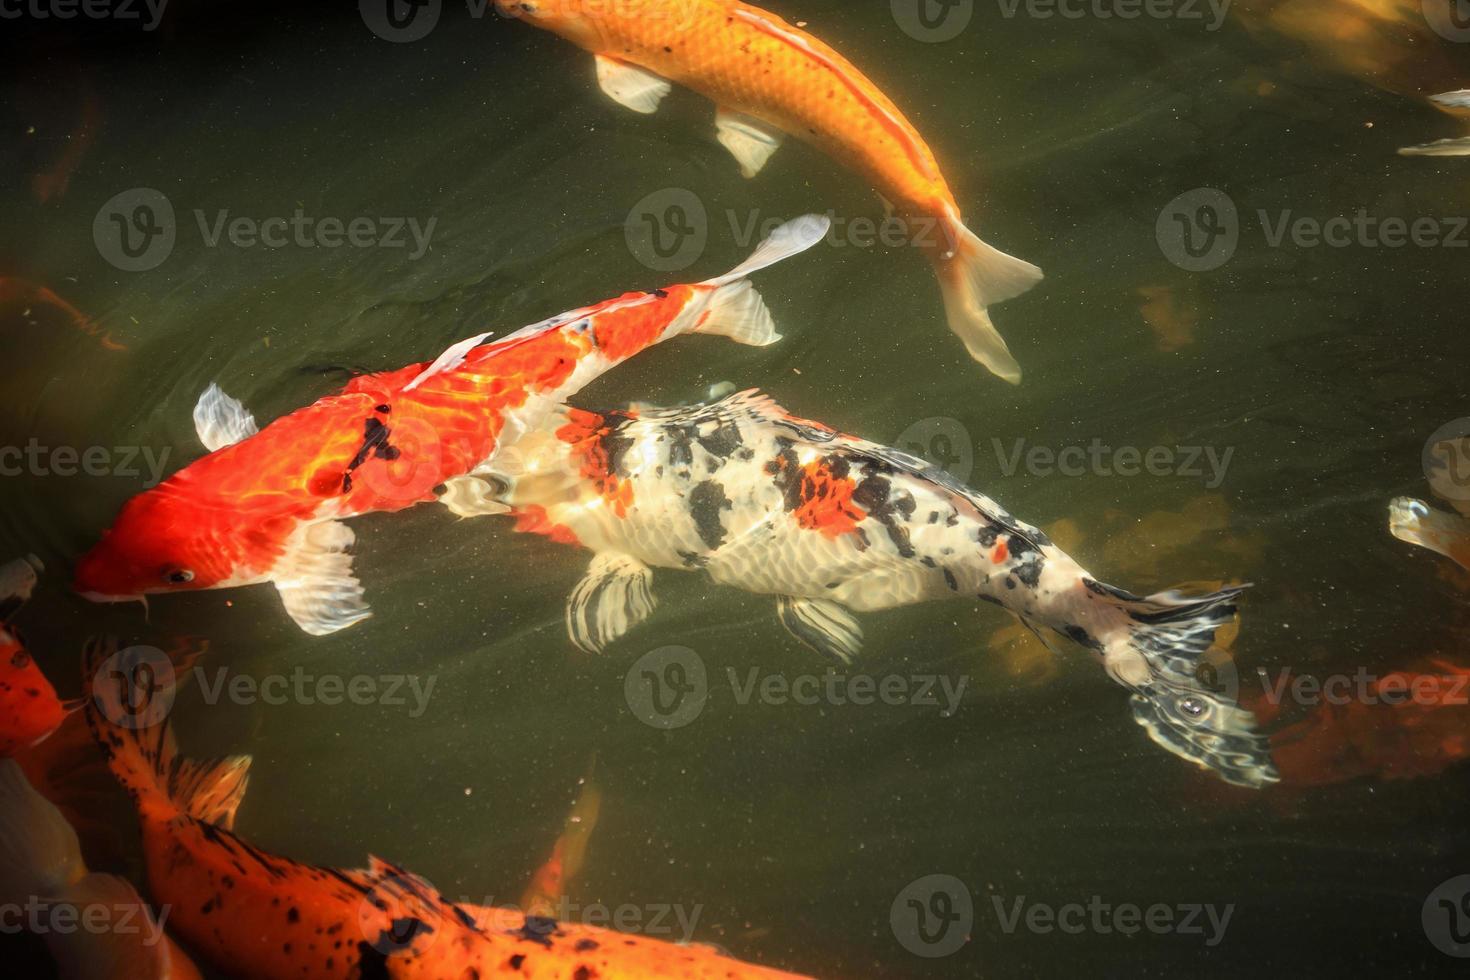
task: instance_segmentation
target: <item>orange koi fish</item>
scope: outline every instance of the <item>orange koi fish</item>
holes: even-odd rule
[[[531,914],[552,915],[560,906],[572,881],[579,875],[585,863],[587,851],[600,814],[601,792],[594,780],[589,776],[583,780],[581,790],[568,816],[562,833],[554,844],[551,856],[534,874],[521,900],[520,907]]]
[[[0,758],[8,758],[20,751],[42,741],[61,725],[69,712],[69,707],[59,700],[53,687],[25,648],[15,627],[0,627]]]
[[[38,306],[57,310],[73,327],[90,336],[96,337],[104,348],[111,350],[125,350],[126,346],[113,338],[112,333],[51,290],[45,287],[23,279],[0,276],[0,310],[12,310],[28,321]]]
[[[501,14],[553,32],[595,54],[600,87],[610,98],[639,113],[653,113],[676,82],[715,101],[718,139],[736,157],[746,177],[754,177],[789,134],[805,140],[865,176],[899,215],[943,230],[927,249],[939,279],[950,329],[961,338],[972,357],[1009,383],[1019,383],[1022,371],[988,316],[987,307],[1021,294],[1042,279],[1041,269],[987,245],[968,229],[934,155],[918,131],[881,89],[833,48],[772,13],[737,0],[621,0],[607,3],[582,0],[495,0]]]
[[[792,975],[740,963],[699,947],[686,947],[510,910],[464,906],[449,901],[412,874],[374,857],[366,869],[344,870],[311,866],[259,850],[232,831],[248,779],[249,757],[239,756],[200,765],[179,756],[167,723],[151,727],[114,725],[105,706],[122,704],[128,696],[125,678],[95,671],[110,653],[110,644],[97,643],[88,657],[94,686],[86,717],[114,772],[136,801],[149,884],[154,900],[173,910],[169,925],[195,952],[234,974],[253,977],[296,977],[312,979],[503,977],[614,980],[618,978],[774,978]]]
[[[21,915],[5,925],[26,925],[32,917],[44,924],[62,908],[74,927],[39,929],[62,977],[121,980],[199,980],[198,968],[163,931],[170,911],[166,906],[156,917],[130,882],[118,876],[89,872],[83,860],[77,836],[59,810],[30,786],[16,761],[0,759],[0,905]]]
[[[432,362],[353,379],[340,394],[325,397],[260,429],[241,404],[211,385],[194,410],[195,429],[210,454],[128,502],[104,537],[77,565],[74,588],[95,601],[126,601],[157,593],[274,583],[291,618],[309,634],[322,635],[350,626],[371,615],[347,553],[355,535],[342,519],[374,512],[394,512],[436,498],[460,516],[503,511],[478,475],[563,398],[648,346],[685,333],[715,334],[760,347],[779,339],[769,312],[746,277],[821,241],[829,220],[809,215],[779,227],[746,262],[728,274],[705,282],[634,293],[553,317],[493,342],[485,332],[454,345]]]

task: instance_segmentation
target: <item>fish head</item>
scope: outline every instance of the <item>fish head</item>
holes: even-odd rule
[[[503,17],[521,20],[550,31],[588,50],[599,50],[605,46],[607,22],[624,7],[641,5],[644,0],[495,0],[496,11]]]
[[[173,479],[129,499],[112,525],[76,565],[72,587],[85,597],[97,602],[138,601],[151,594],[206,590],[263,581],[274,559],[281,551],[296,522],[283,515],[273,516],[180,492]]]

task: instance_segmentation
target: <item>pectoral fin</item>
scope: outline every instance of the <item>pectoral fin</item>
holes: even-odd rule
[[[505,514],[510,512],[511,508],[494,497],[495,488],[489,481],[469,476],[451,478],[445,484],[445,490],[438,498],[453,514],[463,518]]]
[[[657,604],[651,589],[652,573],[646,565],[627,555],[603,553],[594,558],[585,577],[577,584],[569,598],[566,610],[567,629],[572,642],[587,653],[598,653],[650,615]]]
[[[215,384],[211,383],[200,397],[193,411],[193,417],[198,437],[206,449],[212,452],[254,435],[258,432],[258,427],[252,415],[241,402],[227,395]]]
[[[353,531],[341,522],[327,521],[304,526],[292,537],[286,553],[273,571],[272,576],[288,614],[309,635],[326,635],[348,627],[371,616],[371,610],[362,598],[364,589],[352,573],[352,556],[347,552],[355,538]]]
[[[643,114],[653,114],[661,102],[672,90],[672,83],[642,68],[602,55],[596,55],[596,61],[598,82],[605,94],[623,106]]]
[[[778,600],[778,615],[783,625],[796,638],[819,653],[834,658],[844,665],[850,664],[861,650],[863,635],[861,626],[851,611],[838,603],[828,600],[788,596],[780,596]]]
[[[716,122],[719,142],[732,153],[741,166],[743,177],[750,178],[755,177],[784,141],[786,135],[767,123],[744,114],[721,108],[717,112]]]

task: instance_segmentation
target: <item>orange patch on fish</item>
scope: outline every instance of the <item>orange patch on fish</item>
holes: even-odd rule
[[[558,439],[571,445],[574,456],[579,458],[579,471],[608,503],[619,518],[625,517],[633,501],[633,487],[631,482],[622,479],[615,473],[605,440],[613,429],[606,416],[573,408],[568,415],[569,421],[554,432]]]
[[[857,484],[850,477],[834,473],[826,460],[816,460],[802,467],[800,482],[800,504],[792,513],[802,528],[818,530],[826,537],[835,538],[858,530],[857,526],[868,514],[851,499]]]
[[[545,536],[558,543],[576,546],[580,543],[575,535],[570,529],[551,520],[545,508],[539,505],[533,505],[515,510],[516,523],[515,530],[522,533],[530,533]]]
[[[992,552],[991,557],[992,563],[998,565],[1003,564],[1009,557],[1009,552],[1007,543],[1002,540],[997,543]]]
[[[63,723],[68,711],[58,698],[51,684],[17,638],[8,630],[0,629],[0,758],[6,758],[41,741]]]

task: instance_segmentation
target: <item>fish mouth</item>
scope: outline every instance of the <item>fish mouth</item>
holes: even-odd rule
[[[129,595],[111,595],[103,593],[90,591],[81,591],[77,594],[90,601],[96,603],[142,602],[146,608],[147,600],[143,594]]]

